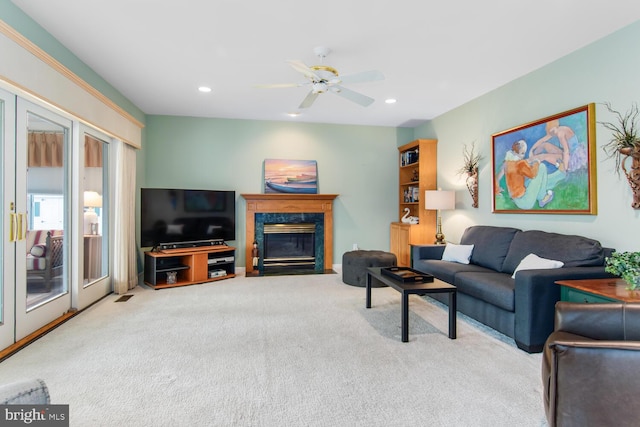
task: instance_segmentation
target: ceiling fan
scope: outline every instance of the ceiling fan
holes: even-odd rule
[[[308,81],[303,83],[292,83],[259,85],[256,87],[267,88],[275,88],[298,87],[311,85],[311,89],[299,106],[300,109],[309,108],[317,98],[319,94],[326,93],[333,93],[358,104],[365,107],[374,102],[373,98],[367,96],[344,87],[343,84],[359,83],[384,80],[384,76],[381,72],[376,70],[361,72],[340,77],[338,72],[335,68],[325,65],[317,65],[307,66],[302,61],[296,60],[288,60],[287,63],[295,70],[301,73],[306,77]],[[314,48],[314,54],[319,57],[321,62],[330,53],[330,49],[322,46]]]

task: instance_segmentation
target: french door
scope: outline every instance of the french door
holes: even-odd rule
[[[66,313],[71,306],[69,287],[70,268],[69,255],[71,237],[69,192],[70,172],[69,164],[72,126],[71,121],[48,110],[0,89],[2,154],[1,168],[3,225],[0,229],[2,236],[2,255],[0,330],[0,349],[8,347]]]
[[[15,186],[15,219],[16,227],[14,243],[15,271],[15,339],[19,340],[66,313],[71,308],[70,276],[71,266],[69,255],[74,236],[71,226],[71,200],[70,196],[71,169],[70,165],[72,133],[72,121],[18,97],[16,103],[15,170],[14,178]]]
[[[14,183],[15,169],[14,161],[15,157],[15,95],[0,89],[0,183],[2,194],[0,205],[3,220],[0,229],[0,236],[2,240],[0,247],[1,260],[0,265],[1,270],[0,275],[0,349],[7,347],[15,342],[15,287],[14,283],[15,257],[15,209],[15,187]]]
[[[74,252],[73,259],[78,259],[81,266],[73,271],[78,274],[78,278],[73,280],[72,299],[72,306],[81,310],[111,292],[111,283],[109,273],[110,257],[109,244],[110,240],[109,213],[110,198],[109,171],[109,142],[111,138],[96,130],[84,125],[79,125],[79,142],[76,146],[77,154],[74,158],[78,159],[75,170],[80,170],[82,177],[75,185],[82,187],[73,193],[81,195],[82,219],[80,223],[80,241],[74,241],[78,253]]]
[[[110,262],[110,176],[109,149],[111,138],[97,130],[57,114],[40,105],[28,101],[0,88],[0,185],[2,192],[0,199],[3,221],[0,230],[0,350],[8,347],[66,313],[70,308],[83,309],[111,292]]]

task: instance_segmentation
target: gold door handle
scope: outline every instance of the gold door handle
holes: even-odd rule
[[[27,218],[28,218],[26,214],[23,214],[24,225],[23,230],[23,234],[21,238],[21,240],[26,240],[27,236],[28,225]]]
[[[21,240],[22,236],[22,214],[18,213],[20,214],[16,214],[17,216],[17,232],[16,241],[17,241]]]
[[[17,215],[14,213],[10,213],[10,220],[9,241],[14,243],[17,239],[16,240],[17,222]]]
[[[20,213],[16,215],[18,215],[18,240],[25,240],[26,238],[26,231],[27,227],[26,220],[26,214]]]

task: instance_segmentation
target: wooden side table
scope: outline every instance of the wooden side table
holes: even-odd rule
[[[597,303],[620,302],[636,303],[640,301],[640,290],[627,290],[627,283],[621,279],[609,278],[603,279],[562,280],[554,282],[561,286],[561,300],[564,301],[584,303]]]

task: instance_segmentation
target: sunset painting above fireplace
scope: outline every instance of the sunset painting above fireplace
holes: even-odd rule
[[[264,163],[264,193],[286,193],[309,194],[317,194],[317,162],[314,160],[296,160],[266,159]]]

